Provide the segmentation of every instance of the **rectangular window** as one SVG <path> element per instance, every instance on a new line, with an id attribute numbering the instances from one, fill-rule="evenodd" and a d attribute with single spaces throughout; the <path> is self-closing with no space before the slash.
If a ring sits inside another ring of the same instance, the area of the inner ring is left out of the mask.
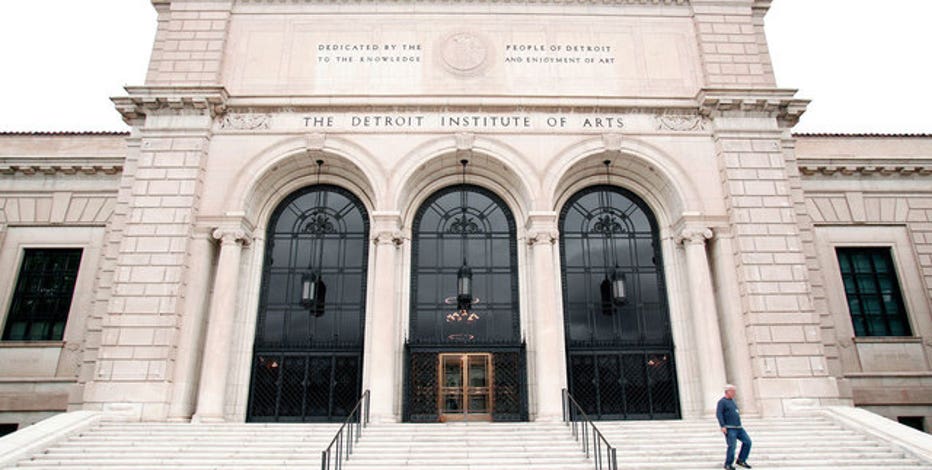
<path id="1" fill-rule="evenodd" d="M 908 426 L 921 431 L 925 432 L 924 425 L 924 417 L 920 416 L 898 416 L 897 421 L 901 424 Z"/>
<path id="2" fill-rule="evenodd" d="M 911 336 L 911 330 L 908 321 L 904 304 L 889 248 L 862 248 L 836 248 L 849 309 L 856 336 Z"/>
<path id="3" fill-rule="evenodd" d="M 14 432 L 18 429 L 18 423 L 0 423 L 0 437 L 10 434 Z"/>
<path id="4" fill-rule="evenodd" d="M 3 340 L 14 341 L 57 341 L 62 339 L 65 326 L 72 299 L 75 284 L 82 253 L 82 249 L 26 249 L 15 287 L 3 334 Z"/>

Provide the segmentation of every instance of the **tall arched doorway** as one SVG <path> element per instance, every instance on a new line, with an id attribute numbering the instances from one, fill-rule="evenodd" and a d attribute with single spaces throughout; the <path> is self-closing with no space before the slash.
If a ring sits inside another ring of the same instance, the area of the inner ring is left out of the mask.
<path id="1" fill-rule="evenodd" d="M 674 358 L 674 352 L 657 225 L 654 215 L 641 199 L 629 191 L 611 186 L 594 186 L 582 190 L 571 197 L 561 211 L 560 218 L 563 299 L 569 390 L 589 415 L 596 419 L 667 419 L 680 417 Z"/>
<path id="2" fill-rule="evenodd" d="M 328 185 L 316 185 L 301 189 L 287 197 L 273 212 L 268 226 L 258 315 L 256 329 L 247 421 L 337 421 L 348 415 L 361 393 L 369 222 L 367 211 L 357 197 L 342 188 Z"/>
<path id="3" fill-rule="evenodd" d="M 404 415 L 405 420 L 418 422 L 472 420 L 514 421 L 527 419 L 525 351 L 521 336 L 519 312 L 516 225 L 511 212 L 500 198 L 483 188 L 464 184 L 446 188 L 427 198 L 414 217 L 409 338 L 407 344 Z M 466 299 L 459 295 L 467 274 L 471 275 L 471 294 Z"/>

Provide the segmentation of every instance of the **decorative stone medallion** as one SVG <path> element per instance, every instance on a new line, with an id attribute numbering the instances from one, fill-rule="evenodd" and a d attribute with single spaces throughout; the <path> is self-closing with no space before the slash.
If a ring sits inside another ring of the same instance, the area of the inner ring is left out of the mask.
<path id="1" fill-rule="evenodd" d="M 440 53 L 443 63 L 453 72 L 462 75 L 473 75 L 479 73 L 487 63 L 490 54 L 488 46 L 483 38 L 471 32 L 458 32 L 450 35 L 444 40 L 440 48 Z"/>

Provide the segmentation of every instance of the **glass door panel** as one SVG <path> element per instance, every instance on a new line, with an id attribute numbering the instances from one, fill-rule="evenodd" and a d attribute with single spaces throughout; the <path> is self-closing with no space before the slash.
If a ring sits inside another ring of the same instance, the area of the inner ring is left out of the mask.
<path id="1" fill-rule="evenodd" d="M 439 411 L 442 421 L 491 421 L 492 371 L 490 354 L 481 353 L 479 354 L 441 354 L 439 362 L 439 372 L 441 378 Z"/>

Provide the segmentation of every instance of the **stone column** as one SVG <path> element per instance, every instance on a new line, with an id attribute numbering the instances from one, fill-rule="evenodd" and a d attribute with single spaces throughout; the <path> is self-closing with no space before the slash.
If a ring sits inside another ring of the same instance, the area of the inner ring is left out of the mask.
<path id="1" fill-rule="evenodd" d="M 728 380 L 738 388 L 737 400 L 743 415 L 755 415 L 759 413 L 753 388 L 753 375 L 743 313 L 740 302 L 738 281 L 734 258 L 733 237 L 727 233 L 720 233 L 717 228 L 713 244 L 713 271 L 719 294 L 718 298 L 721 311 L 721 319 L 722 337 L 724 341 L 723 350 Z"/>
<path id="2" fill-rule="evenodd" d="M 198 230 L 192 237 L 190 251 L 189 279 L 185 286 L 183 315 L 172 381 L 172 396 L 168 417 L 169 421 L 178 422 L 189 420 L 194 412 L 194 404 L 197 391 L 199 368 L 201 361 L 200 353 L 203 342 L 203 332 L 206 321 L 208 294 L 210 290 L 212 251 L 210 233 Z"/>
<path id="3" fill-rule="evenodd" d="M 385 230 L 378 233 L 373 239 L 375 255 L 374 272 L 371 298 L 373 302 L 368 312 L 372 316 L 369 335 L 370 345 L 367 352 L 368 372 L 368 388 L 371 392 L 370 409 L 370 419 L 375 422 L 389 422 L 398 421 L 394 412 L 396 371 L 396 343 L 397 333 L 396 309 L 397 301 L 395 289 L 397 253 L 403 241 L 400 231 L 394 230 Z"/>
<path id="4" fill-rule="evenodd" d="M 685 228 L 677 238 L 685 247 L 688 276 L 690 304 L 692 308 L 691 322 L 693 326 L 696 340 L 698 365 L 701 378 L 703 415 L 714 415 L 716 404 L 721 395 L 726 380 L 720 331 L 711 279 L 711 274 L 704 241 L 712 237 L 712 230 L 704 228 Z"/>
<path id="5" fill-rule="evenodd" d="M 232 335 L 237 295 L 240 263 L 243 246 L 249 243 L 249 239 L 244 230 L 219 228 L 213 232 L 213 237 L 220 241 L 220 251 L 217 266 L 213 293 L 210 304 L 207 336 L 204 348 L 196 413 L 192 421 L 199 422 L 210 422 L 223 421 L 224 411 L 224 401 L 230 356 L 230 339 Z"/>
<path id="6" fill-rule="evenodd" d="M 564 343 L 563 324 L 559 315 L 560 300 L 554 249 L 558 238 L 555 212 L 544 214 L 531 214 L 527 242 L 531 247 L 533 289 L 531 295 L 531 313 L 533 332 L 532 348 L 535 375 L 530 381 L 536 397 L 536 421 L 556 421 L 562 419 L 562 389 L 566 387 L 565 347 Z"/>

